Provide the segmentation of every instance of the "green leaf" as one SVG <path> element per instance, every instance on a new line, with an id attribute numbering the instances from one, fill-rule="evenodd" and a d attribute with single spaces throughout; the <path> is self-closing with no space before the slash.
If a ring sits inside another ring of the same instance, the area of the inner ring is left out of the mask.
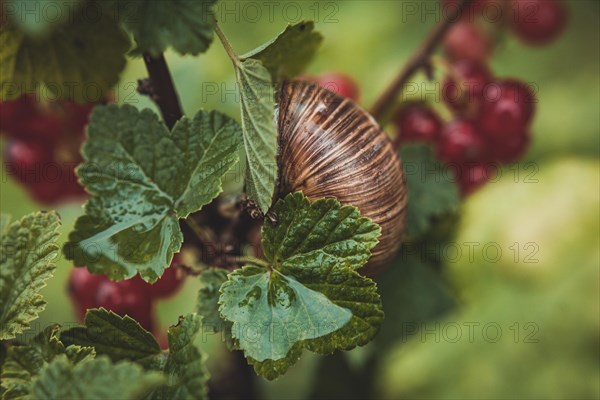
<path id="1" fill-rule="evenodd" d="M 118 80 L 119 76 L 125 65 L 125 53 L 129 47 L 129 41 L 126 35 L 111 17 L 103 14 L 97 18 L 89 18 L 87 13 L 97 13 L 97 9 L 88 10 L 89 5 L 74 13 L 69 22 L 57 28 L 49 35 L 43 39 L 27 37 L 9 24 L 0 29 L 0 70 L 1 100 L 13 99 L 24 93 L 36 90 L 40 85 L 44 85 L 54 98 L 72 99 L 81 102 L 91 102 L 103 100 L 107 93 Z"/>
<path id="2" fill-rule="evenodd" d="M 314 56 L 323 39 L 322 35 L 314 30 L 314 21 L 304 21 L 293 25 L 289 25 L 275 38 L 261 46 L 241 56 L 242 60 L 250 58 L 258 60 L 262 62 L 263 66 L 267 68 L 271 74 L 272 79 L 275 83 L 280 76 L 291 78 L 301 73 L 310 62 Z"/>
<path id="3" fill-rule="evenodd" d="M 270 272 L 259 267 L 247 266 L 232 273 L 227 283 L 223 285 L 222 307 L 221 311 L 224 317 L 233 322 L 232 332 L 246 355 L 258 361 L 283 359 L 295 343 L 299 341 L 321 337 L 339 329 L 351 319 L 352 315 L 349 310 L 335 305 L 323 294 L 309 289 L 294 279 L 288 278 L 275 270 Z"/>
<path id="4" fill-rule="evenodd" d="M 33 384 L 32 393 L 35 398 L 69 399 L 76 398 L 103 399 L 141 399 L 146 397 L 151 391 L 164 384 L 164 379 L 161 374 L 154 372 L 146 372 L 139 366 L 130 362 L 123 362 L 112 364 L 108 357 L 101 357 L 74 365 L 69 362 L 66 356 L 62 355 L 57 357 L 50 363 L 41 369 L 39 376 Z"/>
<path id="5" fill-rule="evenodd" d="M 0 236 L 0 339 L 4 340 L 14 338 L 16 334 L 24 332 L 28 327 L 29 323 L 37 318 L 39 313 L 45 309 L 46 302 L 40 293 L 41 289 L 46 286 L 46 282 L 53 274 L 55 267 L 51 262 L 56 256 L 58 249 L 56 242 L 59 235 L 58 230 L 60 223 L 58 215 L 54 212 L 38 212 L 26 216 L 4 228 Z"/>
<path id="6" fill-rule="evenodd" d="M 411 238 L 416 238 L 426 233 L 435 219 L 457 211 L 460 200 L 458 189 L 453 175 L 447 167 L 436 159 L 431 148 L 423 144 L 404 146 L 401 151 L 401 156 L 406 176 L 409 198 L 406 235 Z"/>
<path id="7" fill-rule="evenodd" d="M 168 332 L 169 350 L 169 355 L 164 368 L 164 372 L 168 380 L 167 385 L 152 394 L 151 399 L 207 399 L 207 383 L 209 376 L 204 364 L 205 358 L 198 348 L 193 344 L 201 325 L 201 318 L 194 314 L 190 314 L 185 317 L 180 317 L 178 324 L 170 328 Z"/>
<path id="8" fill-rule="evenodd" d="M 74 364 L 95 358 L 96 354 L 94 347 L 88 346 L 83 346 L 71 345 L 65 348 L 65 353 L 68 359 Z"/>
<path id="9" fill-rule="evenodd" d="M 196 311 L 202 317 L 203 331 L 217 332 L 227 330 L 229 322 L 222 319 L 220 315 L 218 302 L 220 294 L 220 289 L 223 283 L 227 281 L 227 271 L 221 268 L 209 268 L 200 274 L 200 281 L 202 285 L 201 289 L 199 290 Z"/>
<path id="10" fill-rule="evenodd" d="M 15 398 L 28 397 L 31 391 L 31 384 L 36 378 L 41 369 L 59 355 L 65 354 L 71 363 L 75 364 L 85 360 L 93 359 L 95 355 L 93 348 L 88 347 L 70 346 L 66 348 L 59 338 L 60 325 L 55 324 L 49 326 L 27 343 L 23 344 L 16 343 L 11 346 L 7 355 L 6 365 L 4 365 L 1 377 L 2 386 L 6 391 L 3 399 L 11 399 Z"/>
<path id="11" fill-rule="evenodd" d="M 42 367 L 56 356 L 65 352 L 65 348 L 58 338 L 59 329 L 59 325 L 53 325 L 48 327 L 34 338 L 27 344 L 22 345 L 18 344 L 10 347 L 1 377 L 2 386 L 6 391 L 5 398 L 11 399 L 28 395 L 30 391 L 31 380 L 36 376 Z"/>
<path id="12" fill-rule="evenodd" d="M 144 0 L 135 0 L 124 2 L 112 0 L 106 0 L 101 3 L 105 10 L 115 12 L 123 23 L 126 29 L 132 33 L 137 46 L 133 51 L 136 54 L 148 53 L 154 57 L 159 56 L 170 46 L 183 55 L 188 54 L 197 55 L 206 51 L 212 42 L 215 18 L 211 8 L 217 0 L 176 0 L 166 1 Z"/>
<path id="13" fill-rule="evenodd" d="M 301 347 L 326 355 L 338 349 L 347 350 L 370 341 L 376 333 L 383 319 L 380 299 L 373 281 L 355 271 L 366 263 L 370 255 L 370 249 L 376 245 L 380 229 L 367 218 L 361 217 L 356 207 L 342 206 L 334 199 L 322 199 L 311 203 L 298 191 L 278 201 L 273 210 L 278 219 L 275 226 L 267 222 L 263 227 L 263 247 L 272 269 L 247 266 L 230 274 L 229 279 L 221 288 L 220 307 L 221 315 L 233 323 L 232 333 L 238 345 L 244 352 L 259 374 L 272 379 L 283 373 L 299 358 Z"/>
<path id="14" fill-rule="evenodd" d="M 148 282 L 156 281 L 170 263 L 175 252 L 179 251 L 183 237 L 177 221 L 207 204 L 221 192 L 221 178 L 237 161 L 238 150 L 241 146 L 240 127 L 234 120 L 216 111 L 200 111 L 190 120 L 185 117 L 176 124 L 171 134 L 151 110 L 140 111 L 130 106 L 111 106 L 97 107 L 91 117 L 88 129 L 88 140 L 82 150 L 85 162 L 77 169 L 81 181 L 93 197 L 85 206 L 85 215 L 79 218 L 65 248 L 65 254 L 79 266 L 87 265 L 91 272 L 107 274 L 113 280 L 128 278 L 138 273 Z"/>
<path id="15" fill-rule="evenodd" d="M 112 362 L 129 361 L 134 362 L 149 371 L 164 372 L 167 379 L 164 386 L 155 390 L 150 397 L 154 399 L 170 398 L 206 398 L 206 382 L 208 378 L 208 373 L 204 366 L 204 356 L 193 344 L 194 339 L 200 327 L 201 318 L 193 314 L 180 319 L 179 324 L 170 328 L 168 333 L 169 345 L 169 352 L 162 352 L 153 335 L 145 330 L 135 321 L 128 317 L 120 317 L 112 312 L 101 309 L 92 309 L 86 314 L 85 327 L 72 328 L 62 333 L 61 338 L 65 344 L 84 346 L 93 346 L 98 355 L 109 357 Z"/>
<path id="16" fill-rule="evenodd" d="M 9 20 L 18 26 L 20 30 L 29 35 L 36 36 L 41 36 L 48 33 L 52 30 L 68 20 L 81 4 L 82 0 L 75 0 L 62 2 L 58 2 L 54 0 L 3 0 L 4 11 Z"/>
<path id="17" fill-rule="evenodd" d="M 370 250 L 377 244 L 381 229 L 368 218 L 362 217 L 357 208 L 350 206 L 342 206 L 336 199 L 322 199 L 311 203 L 300 191 L 288 195 L 277 203 L 273 210 L 277 218 L 277 224 L 266 223 L 262 229 L 264 253 L 267 259 L 283 270 L 292 267 L 302 267 L 306 269 L 321 268 L 320 263 L 326 259 L 331 259 L 340 267 L 347 267 L 351 269 L 358 269 L 365 265 L 371 255 Z"/>
<path id="18" fill-rule="evenodd" d="M 235 62 L 237 80 L 240 92 L 242 129 L 246 156 L 246 170 L 245 185 L 247 194 L 250 199 L 255 201 L 262 212 L 266 214 L 271 205 L 277 179 L 277 127 L 275 121 L 275 106 L 273 88 L 269 71 L 258 60 L 248 59 L 242 62 Z"/>
<path id="19" fill-rule="evenodd" d="M 97 354 L 109 356 L 114 363 L 123 360 L 137 361 L 157 355 L 161 352 L 160 347 L 151 333 L 145 330 L 134 320 L 127 316 L 123 317 L 101 308 L 88 310 L 85 319 L 85 327 L 76 327 L 63 332 L 61 336 L 62 342 L 67 345 L 89 346 L 94 347 Z"/>

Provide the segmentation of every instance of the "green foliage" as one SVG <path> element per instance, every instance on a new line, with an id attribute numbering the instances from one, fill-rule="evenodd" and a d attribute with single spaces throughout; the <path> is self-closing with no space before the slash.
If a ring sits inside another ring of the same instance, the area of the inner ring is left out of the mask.
<path id="1" fill-rule="evenodd" d="M 314 31 L 314 21 L 304 21 L 293 25 L 288 25 L 278 36 L 266 43 L 240 57 L 242 60 L 252 58 L 261 61 L 264 67 L 268 69 L 271 74 L 273 82 L 278 82 L 280 77 L 292 78 L 301 73 L 313 58 L 323 39 L 322 35 L 318 32 Z"/>
<path id="2" fill-rule="evenodd" d="M 274 119 L 275 111 L 274 84 L 279 77 L 284 76 L 292 77 L 301 71 L 312 58 L 322 39 L 321 35 L 313 31 L 314 26 L 313 22 L 302 22 L 294 25 L 290 25 L 276 38 L 243 56 L 237 56 L 222 33 L 222 42 L 233 63 L 240 92 L 242 126 L 246 158 L 246 168 L 245 189 L 249 199 L 254 200 L 262 212 L 266 213 L 272 204 L 278 174 L 277 155 L 278 146 L 277 139 L 277 125 Z"/>
<path id="3" fill-rule="evenodd" d="M 322 199 L 311 203 L 299 192 L 288 195 L 277 202 L 273 210 L 278 219 L 275 226 L 267 222 L 263 228 L 263 246 L 270 267 L 266 269 L 255 266 L 247 266 L 230 274 L 229 279 L 221 288 L 221 315 L 233 323 L 232 334 L 237 344 L 244 352 L 259 374 L 272 380 L 284 372 L 299 358 L 303 346 L 317 353 L 329 354 L 338 349 L 347 350 L 370 341 L 376 333 L 383 319 L 380 299 L 373 281 L 360 275 L 355 271 L 366 263 L 381 229 L 367 218 L 361 217 L 356 207 L 342 206 L 335 199 Z"/>
<path id="4" fill-rule="evenodd" d="M 57 255 L 58 247 L 56 243 L 59 233 L 60 220 L 56 212 L 38 212 L 26 216 L 8 225 L 8 219 L 4 217 L 0 237 L 0 339 L 4 340 L 14 338 L 16 334 L 24 332 L 31 321 L 36 319 L 39 313 L 45 309 L 46 302 L 40 293 L 41 289 L 46 286 L 46 282 L 53 274 L 55 267 L 51 262 Z"/>
<path id="5" fill-rule="evenodd" d="M 161 352 L 160 347 L 154 338 L 152 334 L 143 329 L 136 321 L 127 316 L 123 317 L 101 308 L 89 310 L 85 317 L 85 327 L 75 327 L 65 331 L 61 335 L 61 341 L 67 345 L 89 346 L 93 347 L 98 355 L 108 355 L 114 363 L 123 360 L 143 362 L 144 359 L 155 356 Z"/>
<path id="6" fill-rule="evenodd" d="M 206 51 L 212 42 L 215 18 L 211 9 L 216 0 L 174 0 L 170 1 L 136 0 L 124 2 L 112 0 L 103 0 L 102 4 L 105 10 L 116 13 L 127 30 L 132 33 L 137 46 L 133 51 L 134 54 L 140 55 L 145 52 L 156 58 L 170 46 L 182 55 L 188 54 L 197 55 Z"/>
<path id="7" fill-rule="evenodd" d="M 111 105 L 97 108 L 91 118 L 88 128 L 88 140 L 83 149 L 84 162 L 77 171 L 81 181 L 93 197 L 85 206 L 85 215 L 79 218 L 65 248 L 65 254 L 79 266 L 87 265 L 91 272 L 103 273 L 116 280 L 132 277 L 138 272 L 147 281 L 154 282 L 170 263 L 174 252 L 178 251 L 183 240 L 178 221 L 207 204 L 221 192 L 221 177 L 238 161 L 237 152 L 241 145 L 240 128 L 235 121 L 221 113 L 200 111 L 191 119 L 184 118 L 176 124 L 171 135 L 152 110 L 139 111 L 133 107 Z"/>
<path id="8" fill-rule="evenodd" d="M 75 0 L 62 2 L 58 2 L 53 0 L 4 0 L 2 4 L 4 11 L 9 18 L 11 22 L 18 26 L 18 28 L 27 34 L 33 36 L 41 36 L 49 32 L 59 26 L 66 21 L 81 4 L 83 0 Z"/>
<path id="9" fill-rule="evenodd" d="M 130 362 L 122 362 L 114 364 L 106 357 L 101 357 L 76 364 L 71 364 L 65 355 L 60 355 L 41 369 L 37 378 L 32 385 L 32 394 L 34 398 L 70 399 L 77 398 L 112 399 L 116 398 L 135 399 L 143 399 L 154 389 L 161 386 L 165 381 L 159 373 L 145 371 L 139 366 Z"/>
<path id="10" fill-rule="evenodd" d="M 202 316 L 203 330 L 212 332 L 227 331 L 231 331 L 231 323 L 222 319 L 220 315 L 218 302 L 220 294 L 220 289 L 223 283 L 227 282 L 227 271 L 221 268 L 209 268 L 200 274 L 200 281 L 203 287 L 199 290 L 196 311 L 198 315 Z"/>
<path id="11" fill-rule="evenodd" d="M 26 344 L 16 343 L 10 346 L 1 376 L 2 387 L 5 391 L 1 399 L 12 399 L 30 396 L 33 383 L 44 366 L 53 361 L 58 355 L 65 355 L 70 362 L 75 364 L 85 360 L 93 359 L 95 355 L 93 348 L 76 346 L 65 347 L 59 338 L 59 325 L 50 325 Z"/>
<path id="12" fill-rule="evenodd" d="M 277 179 L 277 127 L 274 121 L 274 115 L 275 105 L 272 81 L 269 72 L 258 60 L 248 59 L 242 62 L 234 62 L 241 101 L 241 117 L 246 159 L 246 172 L 245 185 L 247 194 L 250 199 L 255 201 L 262 212 L 266 213 L 271 205 Z"/>
<path id="13" fill-rule="evenodd" d="M 417 238 L 426 233 L 435 219 L 451 213 L 457 212 L 460 201 L 458 187 L 452 174 L 447 167 L 436 159 L 431 148 L 425 144 L 405 145 L 401 151 L 401 158 L 404 166 L 409 198 L 406 235 L 410 238 Z"/>
<path id="14" fill-rule="evenodd" d="M 289 278 L 275 270 L 271 272 L 259 267 L 247 266 L 232 272 L 227 283 L 223 285 L 222 310 L 223 316 L 233 322 L 232 333 L 247 356 L 257 361 L 283 359 L 296 342 L 321 337 L 338 330 L 348 322 L 352 316 L 349 310 L 335 305 L 323 294 L 309 289 L 294 279 Z"/>
<path id="15" fill-rule="evenodd" d="M 356 270 L 365 265 L 370 256 L 370 250 L 377 244 L 381 229 L 368 218 L 362 217 L 356 207 L 342 206 L 336 199 L 322 199 L 311 203 L 301 192 L 295 192 L 280 200 L 274 210 L 277 220 L 276 224 L 264 224 L 262 232 L 263 238 L 262 242 L 266 258 L 273 263 L 276 268 L 286 269 L 295 268 L 318 269 L 325 260 L 331 259 L 338 267 Z"/>
<path id="16" fill-rule="evenodd" d="M 109 311 L 102 309 L 92 309 L 87 312 L 84 327 L 71 328 L 63 333 L 61 337 L 65 344 L 84 346 L 93 346 L 98 354 L 108 356 L 112 362 L 119 362 L 125 360 L 133 362 L 148 371 L 164 372 L 166 383 L 152 392 L 149 398 L 154 399 L 206 399 L 206 384 L 209 375 L 204 365 L 204 356 L 193 343 L 201 325 L 201 318 L 194 314 L 181 317 L 177 325 L 170 327 L 168 332 L 169 352 L 162 352 L 152 334 L 143 329 L 136 321 L 128 317 L 121 317 Z"/>
<path id="17" fill-rule="evenodd" d="M 193 343 L 201 325 L 201 317 L 191 314 L 180 318 L 178 324 L 170 328 L 168 332 L 169 354 L 163 370 L 168 379 L 167 386 L 154 393 L 150 398 L 154 399 L 207 399 L 207 383 L 209 375 L 204 365 L 205 357 Z"/>
<path id="18" fill-rule="evenodd" d="M 13 99 L 24 93 L 36 90 L 40 85 L 44 85 L 52 97 L 75 100 L 79 102 L 91 102 L 104 100 L 107 93 L 118 80 L 119 75 L 125 65 L 125 54 L 130 45 L 128 38 L 112 18 L 106 14 L 95 20 L 86 17 L 86 8 L 84 7 L 73 14 L 68 23 L 61 25 L 48 35 L 42 38 L 30 38 L 9 24 L 5 24 L 0 30 L 0 96 L 2 100 Z"/>

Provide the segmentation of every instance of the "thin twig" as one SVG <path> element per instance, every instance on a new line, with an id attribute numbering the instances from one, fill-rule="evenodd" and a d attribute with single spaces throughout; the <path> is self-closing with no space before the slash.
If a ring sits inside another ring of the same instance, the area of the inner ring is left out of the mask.
<path id="1" fill-rule="evenodd" d="M 164 121 L 168 128 L 172 129 L 175 124 L 184 115 L 167 65 L 163 54 L 155 58 L 144 52 L 143 57 L 149 76 L 149 82 L 145 83 L 150 85 L 150 97 L 156 103 L 159 108 Z"/>
<path id="2" fill-rule="evenodd" d="M 232 61 L 235 65 L 239 64 L 240 61 L 238 56 L 231 45 L 229 41 L 223 32 L 218 24 L 219 23 L 215 23 L 215 31 L 221 42 L 222 43 L 225 50 Z"/>
<path id="3" fill-rule="evenodd" d="M 423 43 L 411 57 L 404 67 L 374 104 L 370 111 L 371 115 L 379 121 L 389 110 L 393 105 L 398 95 L 402 90 L 409 79 L 419 70 L 427 65 L 430 57 L 434 50 L 439 46 L 452 24 L 458 20 L 463 10 L 474 0 L 461 0 L 454 9 L 451 10 L 435 27 Z"/>
<path id="4" fill-rule="evenodd" d="M 226 259 L 229 261 L 238 264 L 251 264 L 262 267 L 266 269 L 270 269 L 271 265 L 265 260 L 258 258 L 250 256 L 233 256 Z"/>

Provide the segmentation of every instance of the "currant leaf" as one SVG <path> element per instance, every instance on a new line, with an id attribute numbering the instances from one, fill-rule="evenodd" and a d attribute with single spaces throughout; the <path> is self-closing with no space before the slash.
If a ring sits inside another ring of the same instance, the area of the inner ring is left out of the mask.
<path id="1" fill-rule="evenodd" d="M 85 397 L 86 398 L 114 398 L 143 399 L 153 390 L 164 384 L 164 378 L 160 373 L 144 371 L 140 366 L 130 362 L 121 362 L 113 364 L 108 357 L 104 356 L 73 365 L 65 355 L 60 355 L 40 370 L 39 375 L 32 385 L 32 393 L 34 398 L 47 398 L 64 399 Z"/>
<path id="2" fill-rule="evenodd" d="M 223 285 L 222 306 L 221 311 L 224 317 L 233 322 L 232 332 L 246 355 L 258 361 L 284 359 L 295 342 L 320 337 L 340 329 L 352 318 L 350 310 L 335 305 L 325 295 L 309 289 L 294 279 L 289 278 L 276 271 L 267 271 L 259 267 L 247 266 L 232 273 L 227 283 Z"/>
<path id="3" fill-rule="evenodd" d="M 163 53 L 169 46 L 182 55 L 188 54 L 197 55 L 206 51 L 212 42 L 215 18 L 211 8 L 217 0 L 174 0 L 169 2 L 149 0 L 139 0 L 127 2 L 121 2 L 113 0 L 104 0 L 102 4 L 105 10 L 116 13 L 127 30 L 132 33 L 137 46 L 132 53 L 139 55 L 147 53 L 155 57 Z"/>
<path id="4" fill-rule="evenodd" d="M 110 105 L 103 107 L 97 107 L 91 118 L 88 128 L 88 140 L 83 149 L 84 162 L 77 172 L 92 198 L 85 206 L 85 215 L 79 218 L 65 248 L 66 256 L 80 266 L 87 265 L 91 272 L 107 274 L 113 280 L 128 278 L 138 273 L 148 282 L 156 281 L 170 263 L 175 252 L 179 251 L 183 237 L 177 221 L 207 204 L 221 192 L 221 178 L 238 160 L 238 151 L 241 146 L 241 129 L 234 120 L 216 111 L 200 111 L 191 119 L 184 118 L 175 125 L 171 134 L 151 110 L 138 111 L 135 107 Z"/>
<path id="5" fill-rule="evenodd" d="M 282 270 L 295 267 L 310 269 L 321 268 L 321 262 L 327 259 L 335 262 L 337 267 L 346 267 L 355 270 L 365 265 L 370 256 L 370 250 L 377 244 L 381 229 L 368 218 L 362 217 L 356 207 L 342 206 L 336 199 L 322 199 L 311 203 L 300 191 L 288 195 L 277 204 L 273 211 L 277 218 L 277 224 L 266 223 L 262 228 L 263 246 L 266 258 Z"/>
<path id="6" fill-rule="evenodd" d="M 209 374 L 205 366 L 205 357 L 194 344 L 195 338 L 201 326 L 201 318 L 193 313 L 180 318 L 178 324 L 168 329 L 169 354 L 163 369 L 164 374 L 168 377 L 168 384 L 150 395 L 150 399 L 207 399 L 207 382 L 209 378 Z"/>
<path id="7" fill-rule="evenodd" d="M 293 193 L 278 201 L 272 210 L 278 219 L 276 225 L 266 222 L 263 228 L 263 245 L 270 269 L 248 265 L 230 274 L 227 282 L 222 285 L 219 302 L 221 315 L 233 323 L 232 332 L 238 348 L 242 349 L 257 373 L 271 380 L 285 372 L 299 357 L 303 347 L 318 353 L 329 354 L 336 350 L 347 350 L 367 343 L 374 337 L 383 319 L 381 303 L 374 281 L 360 275 L 356 270 L 366 263 L 380 233 L 380 228 L 367 218 L 362 217 L 356 208 L 342 205 L 335 199 L 322 199 L 311 203 L 301 192 Z"/>
<path id="8" fill-rule="evenodd" d="M 60 326 L 55 324 L 49 326 L 25 344 L 17 343 L 11 346 L 8 352 L 6 362 L 3 366 L 1 378 L 2 388 L 6 390 L 3 399 L 10 399 L 30 396 L 31 390 L 31 385 L 43 367 L 63 353 L 72 364 L 86 360 L 93 359 L 95 355 L 93 348 L 87 347 L 71 346 L 65 347 L 59 338 L 60 334 Z"/>
<path id="9" fill-rule="evenodd" d="M 209 375 L 204 365 L 205 357 L 193 343 L 201 325 L 201 318 L 195 314 L 191 314 L 185 317 L 181 317 L 178 324 L 169 328 L 168 334 L 169 352 L 163 352 L 151 333 L 145 330 L 134 320 L 128 317 L 122 317 L 103 309 L 93 309 L 88 311 L 85 320 L 85 326 L 72 328 L 62 333 L 61 338 L 63 342 L 71 347 L 76 346 L 92 346 L 98 355 L 109 357 L 112 362 L 131 361 L 149 371 L 162 372 L 167 378 L 165 384 L 158 388 L 149 395 L 150 399 L 179 398 L 206 398 L 206 384 Z"/>
<path id="10" fill-rule="evenodd" d="M 30 322 L 38 317 L 39 313 L 45 309 L 46 302 L 40 293 L 41 289 L 46 286 L 46 281 L 53 276 L 55 265 L 50 262 L 57 256 L 58 248 L 56 242 L 59 235 L 58 230 L 60 223 L 58 215 L 54 212 L 38 212 L 26 216 L 21 219 L 10 224 L 6 224 L 0 234 L 0 339 L 4 340 L 14 338 L 16 334 L 24 332 L 28 327 Z"/>
<path id="11" fill-rule="evenodd" d="M 203 287 L 199 290 L 196 311 L 202 318 L 203 330 L 214 333 L 222 331 L 230 331 L 230 323 L 222 319 L 220 315 L 218 302 L 220 294 L 220 289 L 223 283 L 227 282 L 227 271 L 221 268 L 209 268 L 200 274 L 200 281 Z"/>
<path id="12" fill-rule="evenodd" d="M 255 201 L 262 212 L 266 213 L 271 205 L 277 178 L 277 129 L 274 119 L 275 105 L 273 87 L 269 71 L 258 60 L 248 59 L 242 62 L 234 62 L 241 101 L 241 117 L 246 160 L 246 170 L 245 185 L 247 194 L 250 199 Z"/>
<path id="13" fill-rule="evenodd" d="M 314 31 L 314 21 L 304 21 L 299 23 L 287 26 L 277 37 L 257 48 L 241 56 L 242 60 L 250 58 L 261 61 L 264 67 L 268 69 L 271 74 L 273 82 L 277 82 L 281 76 L 291 78 L 301 73 L 313 58 L 323 39 L 322 35 L 318 32 Z"/>
<path id="14" fill-rule="evenodd" d="M 406 234 L 411 238 L 416 238 L 426 233 L 435 219 L 450 214 L 457 212 L 460 201 L 458 187 L 451 171 L 442 163 L 436 160 L 432 150 L 429 146 L 423 144 L 405 145 L 400 152 L 406 176 L 409 199 Z"/>
<path id="15" fill-rule="evenodd" d="M 123 317 L 101 308 L 102 309 L 90 309 L 86 314 L 84 327 L 75 327 L 64 331 L 61 335 L 61 339 L 64 344 L 88 347 L 93 347 L 98 355 L 108 355 L 113 362 L 124 360 L 144 362 L 143 360 L 159 354 L 161 350 L 153 335 L 141 327 L 139 323 L 127 316 Z"/>
<path id="16" fill-rule="evenodd" d="M 86 9 L 94 6 L 89 4 L 73 13 L 68 22 L 58 27 L 49 35 L 41 39 L 29 37 L 9 24 L 5 24 L 0 30 L 0 100 L 7 100 L 15 98 L 22 94 L 33 91 L 43 84 L 54 98 L 72 99 L 81 102 L 95 102 L 103 100 L 111 87 L 117 83 L 119 75 L 125 65 L 125 55 L 130 45 L 128 37 L 111 17 L 103 14 L 99 18 L 91 20 L 87 15 L 99 11 Z"/>

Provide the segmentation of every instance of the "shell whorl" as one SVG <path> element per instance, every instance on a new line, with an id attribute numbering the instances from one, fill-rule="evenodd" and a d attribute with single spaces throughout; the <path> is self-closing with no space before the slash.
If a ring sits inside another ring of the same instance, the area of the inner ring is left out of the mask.
<path id="1" fill-rule="evenodd" d="M 404 176 L 401 163 L 390 141 L 374 119 L 364 110 L 348 99 L 339 96 L 315 84 L 303 81 L 293 81 L 283 83 L 280 95 L 278 113 L 279 147 L 279 194 L 302 190 L 310 200 L 326 197 L 335 197 L 340 203 L 356 206 L 363 215 L 368 217 L 381 226 L 382 232 L 379 244 L 373 249 L 370 262 L 360 271 L 368 275 L 376 274 L 387 266 L 399 248 L 404 230 L 407 198 Z"/>

